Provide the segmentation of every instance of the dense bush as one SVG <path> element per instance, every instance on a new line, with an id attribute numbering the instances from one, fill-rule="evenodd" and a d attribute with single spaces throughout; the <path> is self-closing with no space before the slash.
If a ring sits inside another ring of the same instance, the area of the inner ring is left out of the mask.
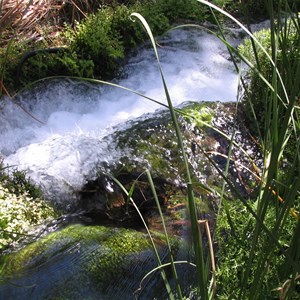
<path id="1" fill-rule="evenodd" d="M 140 24 L 133 23 L 128 16 L 133 12 L 141 13 L 146 19 L 155 35 L 159 35 L 166 31 L 173 23 L 183 19 L 200 22 L 211 17 L 207 7 L 199 4 L 197 0 L 179 0 L 107 1 L 99 1 L 95 5 L 87 1 L 86 6 L 82 3 L 78 3 L 80 9 L 89 13 L 87 18 L 72 19 L 66 29 L 53 34 L 49 28 L 42 28 L 32 36 L 41 36 L 37 40 L 19 37 L 14 38 L 10 47 L 0 48 L 0 78 L 6 87 L 13 89 L 43 77 L 58 75 L 89 77 L 95 77 L 105 79 L 109 79 L 115 76 L 122 58 L 126 55 L 128 50 L 145 41 L 146 35 Z M 237 10 L 241 14 L 247 12 L 254 16 L 263 16 L 267 14 L 263 0 L 255 1 L 213 0 L 215 4 L 232 12 Z M 69 50 L 49 54 L 49 52 L 41 53 L 29 59 L 24 64 L 18 65 L 25 53 L 38 49 L 45 49 L 63 46 Z M 300 1 L 289 1 L 291 9 L 296 7 Z M 64 15 L 60 17 L 65 19 L 67 12 L 65 6 Z M 97 11 L 96 6 L 102 4 L 101 9 Z M 81 21 L 73 27 L 75 20 Z M 275 1 L 275 6 L 283 1 Z M 75 9 L 68 6 L 71 12 Z M 4 92 L 0 87 L 0 93 Z"/>
<path id="2" fill-rule="evenodd" d="M 232 0 L 234 1 L 229 1 L 233 3 L 239 2 L 239 4 L 235 6 L 238 8 L 240 14 L 245 16 L 255 18 L 253 19 L 262 18 L 266 18 L 267 15 L 268 17 L 268 9 L 266 4 L 270 1 L 260 0 L 244 0 L 240 1 Z M 298 11 L 299 9 L 300 1 L 298 0 L 290 0 L 286 1 L 278 0 L 273 0 L 269 3 L 273 2 L 272 3 L 275 11 L 279 11 L 282 10 L 287 11 L 291 10 L 294 11 Z M 229 7 L 233 4 L 228 4 Z"/>
<path id="3" fill-rule="evenodd" d="M 117 60 L 124 57 L 124 49 L 121 40 L 120 34 L 117 32 L 112 30 L 112 24 L 113 8 L 106 8 L 93 15 L 92 15 L 81 23 L 77 25 L 74 40 L 71 46 L 72 50 L 78 53 L 80 58 L 89 59 L 94 62 L 96 74 L 101 74 L 105 77 L 115 70 Z"/>
<path id="4" fill-rule="evenodd" d="M 72 53 L 76 52 L 76 59 L 74 65 L 82 60 L 94 63 L 93 76 L 108 79 L 115 75 L 117 70 L 120 65 L 120 61 L 127 53 L 131 49 L 146 40 L 147 36 L 141 25 L 134 22 L 130 19 L 130 13 L 137 12 L 144 16 L 155 35 L 160 35 L 170 28 L 171 24 L 180 19 L 201 19 L 204 15 L 204 11 L 200 10 L 197 1 L 189 0 L 174 1 L 174 0 L 162 1 L 149 1 L 137 2 L 129 6 L 125 5 L 120 5 L 113 7 L 104 7 L 96 13 L 90 16 L 75 27 L 77 28 L 72 33 L 70 49 Z"/>

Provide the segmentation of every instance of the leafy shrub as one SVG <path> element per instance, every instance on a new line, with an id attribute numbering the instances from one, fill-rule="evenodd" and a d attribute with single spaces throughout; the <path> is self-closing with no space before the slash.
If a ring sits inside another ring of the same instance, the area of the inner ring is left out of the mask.
<path id="1" fill-rule="evenodd" d="M 8 191 L 17 195 L 18 196 L 22 194 L 27 193 L 30 197 L 37 198 L 41 197 L 42 196 L 42 192 L 39 188 L 32 184 L 28 178 L 27 179 L 26 174 L 24 171 L 12 170 L 11 175 L 8 175 L 8 173 L 5 173 L 5 170 L 0 161 L 0 182 L 3 188 L 7 189 Z"/>
<path id="2" fill-rule="evenodd" d="M 3 167 L 0 163 L 0 252 L 9 247 L 15 246 L 16 245 L 30 235 L 36 225 L 42 224 L 46 219 L 55 217 L 56 213 L 52 207 L 43 200 L 41 199 L 42 193 L 40 189 L 32 184 L 31 183 L 24 172 L 17 171 L 13 171 L 11 176 L 7 175 L 4 171 Z"/>
<path id="3" fill-rule="evenodd" d="M 10 44 L 5 48 L 0 48 L 0 73 L 1 79 L 6 89 L 11 90 L 15 87 L 15 83 L 17 72 L 17 67 L 22 55 L 28 51 L 28 44 L 22 39 L 18 41 L 11 40 Z M 0 37 L 1 39 L 1 34 Z"/>
<path id="4" fill-rule="evenodd" d="M 110 78 L 114 75 L 119 66 L 119 62 L 125 55 L 128 50 L 145 41 L 146 35 L 143 29 L 140 25 L 133 22 L 130 18 L 131 12 L 139 12 L 147 17 L 148 15 L 148 21 L 153 30 L 156 35 L 161 34 L 169 28 L 170 24 L 166 16 L 160 11 L 159 7 L 151 2 L 152 6 L 149 4 L 142 5 L 138 3 L 129 7 L 121 5 L 114 8 L 109 7 L 103 8 L 94 15 L 90 16 L 84 21 L 77 25 L 73 40 L 71 47 L 74 52 L 76 52 L 79 58 L 83 58 L 90 59 L 95 64 L 94 73 L 97 77 Z"/>
<path id="5" fill-rule="evenodd" d="M 131 13 L 136 12 L 142 14 L 146 18 L 149 25 L 152 29 L 155 35 L 159 35 L 166 31 L 166 30 L 170 28 L 170 23 L 167 17 L 164 15 L 157 2 L 150 1 L 143 4 L 137 3 L 129 7 L 124 5 L 121 5 L 115 8 L 112 20 L 112 27 L 114 31 L 118 32 L 121 38 L 125 51 L 127 51 L 138 45 L 139 45 L 147 39 L 147 35 L 145 31 L 141 25 L 136 22 L 133 22 L 130 17 Z"/>
<path id="6" fill-rule="evenodd" d="M 57 58 L 61 63 L 61 64 L 65 70 L 62 75 L 66 75 L 82 77 L 91 78 L 94 76 L 94 69 L 95 65 L 93 61 L 90 59 L 79 58 L 76 52 L 72 53 L 63 53 L 63 55 L 57 57 Z"/>
<path id="7" fill-rule="evenodd" d="M 69 52 L 66 48 L 65 50 L 61 49 L 55 53 L 48 53 L 47 51 L 38 53 L 32 57 L 23 62 L 25 63 L 18 66 L 18 74 L 17 78 L 26 86 L 29 77 L 33 81 L 50 76 L 60 76 L 58 75 L 67 76 L 93 77 L 94 71 L 94 62 L 90 59 L 79 58 L 76 52 Z"/>
<path id="8" fill-rule="evenodd" d="M 246 1 L 238 1 L 241 3 L 238 5 L 240 11 L 249 17 L 250 16 L 257 19 L 258 18 L 265 18 L 268 14 L 268 12 L 265 0 L 248 0 Z M 278 11 L 282 10 L 289 11 L 290 8 L 293 11 L 298 11 L 299 9 L 300 1 L 298 0 L 290 0 L 286 1 L 278 0 L 274 0 L 272 1 L 271 1 L 274 8 L 277 12 Z M 234 2 L 238 2 L 236 1 L 231 1 Z"/>
<path id="9" fill-rule="evenodd" d="M 28 193 L 24 192 L 20 194 L 12 193 L 0 183 L 0 252 L 5 249 L 13 246 L 20 242 L 25 236 L 30 235 L 35 226 L 43 223 L 47 218 L 56 216 L 54 211 L 44 200 L 31 198 Z"/>
<path id="10" fill-rule="evenodd" d="M 96 14 L 90 16 L 78 25 L 77 24 L 74 42 L 71 45 L 71 49 L 76 52 L 81 59 L 88 59 L 92 60 L 95 66 L 95 73 L 100 74 L 104 77 L 106 77 L 115 71 L 117 64 L 117 60 L 124 57 L 124 49 L 119 32 L 112 31 L 112 25 L 113 9 L 109 7 L 101 10 Z"/>
<path id="11" fill-rule="evenodd" d="M 161 13 L 166 16 L 171 24 L 179 20 L 186 19 L 198 21 L 202 21 L 208 17 L 207 12 L 208 12 L 207 8 L 200 6 L 198 2 L 191 0 L 167 0 L 163 1 L 157 1 L 157 6 Z"/>
<path id="12" fill-rule="evenodd" d="M 147 37 L 141 25 L 134 22 L 129 17 L 132 12 L 138 12 L 146 18 L 154 34 L 159 36 L 168 29 L 172 23 L 180 19 L 204 20 L 207 8 L 199 8 L 199 2 L 192 0 L 164 0 L 133 1 L 109 1 L 107 6 L 103 6 L 97 12 L 89 15 L 73 28 L 68 25 L 52 39 L 52 32 L 47 29 L 43 29 L 38 34 L 42 37 L 37 41 L 28 39 L 16 38 L 9 49 L 0 48 L 0 75 L 6 87 L 12 90 L 41 78 L 58 75 L 88 77 L 95 77 L 105 79 L 110 79 L 116 75 L 122 59 L 129 50 L 145 41 Z M 26 59 L 23 64 L 19 65 L 24 54 L 37 50 L 33 49 L 44 49 L 45 51 Z M 56 47 L 66 47 L 65 51 L 50 52 L 46 50 Z"/>
<path id="13" fill-rule="evenodd" d="M 112 18 L 112 27 L 114 31 L 118 32 L 121 38 L 123 46 L 125 51 L 127 51 L 142 43 L 146 39 L 146 35 L 142 27 L 138 25 L 130 19 L 130 14 L 134 12 L 141 12 L 143 7 L 139 4 L 135 4 L 134 6 L 128 7 L 124 5 L 121 5 L 115 8 Z"/>

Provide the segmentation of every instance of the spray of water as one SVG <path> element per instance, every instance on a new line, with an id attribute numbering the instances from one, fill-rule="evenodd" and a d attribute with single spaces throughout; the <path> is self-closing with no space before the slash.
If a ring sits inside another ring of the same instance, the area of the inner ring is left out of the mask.
<path id="1" fill-rule="evenodd" d="M 67 80 L 56 80 L 38 87 L 30 91 L 25 92 L 17 99 L 24 108 L 45 124 L 39 123 L 7 99 L 1 100 L 0 117 L 0 152 L 5 157 L 4 163 L 27 171 L 32 180 L 39 184 L 53 196 L 63 198 L 62 194 L 69 194 L 80 189 L 86 181 L 95 175 L 95 168 L 100 162 L 118 160 L 120 154 L 112 145 L 113 141 L 106 137 L 118 126 L 122 126 L 127 120 L 141 116 L 146 113 L 154 112 L 158 109 L 159 105 L 126 91 L 117 88 L 101 85 L 94 85 Z M 159 40 L 160 45 L 159 52 L 169 89 L 174 105 L 178 105 L 185 101 L 235 101 L 237 90 L 237 76 L 230 61 L 225 46 L 215 37 L 204 32 L 183 29 L 172 32 Z M 135 90 L 159 101 L 165 102 L 163 89 L 152 49 L 144 46 L 129 62 L 124 68 L 122 79 L 116 80 L 119 84 Z"/>

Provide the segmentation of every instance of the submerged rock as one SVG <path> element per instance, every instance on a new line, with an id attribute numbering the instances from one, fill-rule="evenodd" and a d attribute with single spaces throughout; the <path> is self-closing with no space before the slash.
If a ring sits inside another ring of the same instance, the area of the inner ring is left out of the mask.
<path id="1" fill-rule="evenodd" d="M 52 177 L 51 168 L 45 165 L 36 180 L 47 178 L 43 183 L 51 201 L 64 211 L 75 212 L 91 219 L 98 224 L 107 226 L 92 226 L 72 225 L 50 234 L 14 253 L 2 257 L 3 268 L 0 289 L 0 298 L 27 299 L 132 299 L 137 289 L 141 299 L 167 299 L 165 287 L 159 274 L 155 273 L 144 281 L 142 277 L 157 266 L 157 261 L 146 234 L 132 229 L 116 228 L 116 224 L 123 226 L 140 226 L 140 217 L 136 212 L 133 201 L 151 228 L 161 232 L 161 224 L 157 217 L 157 205 L 145 169 L 150 170 L 158 198 L 161 205 L 169 232 L 172 237 L 173 249 L 176 259 L 183 260 L 190 259 L 191 247 L 184 239 L 189 240 L 188 226 L 185 222 L 186 188 L 185 171 L 181 153 L 177 146 L 177 139 L 168 111 L 160 110 L 153 114 L 147 115 L 129 122 L 100 140 L 84 137 L 72 142 L 76 147 L 71 149 L 73 153 L 69 160 L 77 153 L 76 168 L 70 163 L 71 172 L 84 166 L 84 176 L 79 174 L 78 185 L 71 180 L 67 183 L 68 189 L 64 189 L 65 179 Z M 214 206 L 218 204 L 218 191 L 222 188 L 223 180 L 218 170 L 225 172 L 228 152 L 232 152 L 228 167 L 227 179 L 242 193 L 250 194 L 254 188 L 250 185 L 252 164 L 258 151 L 250 140 L 233 103 L 188 103 L 180 107 L 179 122 L 192 175 L 199 219 L 213 221 Z M 192 266 L 184 264 L 179 270 L 181 285 L 187 298 L 193 287 L 194 271 Z M 165 263 L 168 253 L 164 238 L 156 233 L 154 237 L 161 258 Z M 57 151 L 58 160 L 67 155 Z M 64 178 L 70 174 L 66 164 Z M 102 147 L 101 152 L 97 151 L 97 146 Z M 231 145 L 232 137 L 236 143 Z M 86 154 L 85 148 L 90 149 Z M 110 160 L 106 159 L 110 153 Z"/>
<path id="2" fill-rule="evenodd" d="M 159 271 L 155 272 L 142 281 L 143 277 L 150 271 L 158 265 L 149 237 L 144 233 L 131 229 L 97 226 L 86 226 L 75 224 L 53 233 L 29 245 L 18 252 L 2 257 L 2 262 L 4 266 L 0 283 L 0 299 L 7 299 L 121 299 L 133 299 L 135 292 L 139 299 L 166 299 L 167 295 Z M 153 238 L 162 262 L 168 262 L 168 252 L 164 238 L 159 233 L 153 233 Z M 178 272 L 181 282 L 187 286 L 192 283 L 191 276 L 194 270 L 191 265 L 185 265 L 178 268 Z M 179 246 L 179 239 L 174 237 L 171 240 L 173 252 L 180 259 L 188 259 L 188 251 Z M 170 277 L 170 269 L 166 268 L 166 275 Z"/>

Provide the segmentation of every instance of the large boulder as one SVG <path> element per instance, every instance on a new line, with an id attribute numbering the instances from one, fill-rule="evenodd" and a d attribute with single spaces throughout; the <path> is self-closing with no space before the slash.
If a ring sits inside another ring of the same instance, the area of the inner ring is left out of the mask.
<path id="1" fill-rule="evenodd" d="M 169 200 L 172 195 L 184 194 L 186 186 L 186 172 L 181 152 L 178 148 L 178 142 L 168 110 L 160 110 L 155 113 L 127 122 L 124 129 L 115 131 L 110 137 L 115 149 L 119 154 L 119 159 L 112 164 L 107 164 L 106 169 L 101 165 L 98 169 L 97 179 L 88 181 L 81 191 L 81 205 L 85 208 L 95 208 L 97 203 L 105 203 L 106 207 L 113 208 L 124 206 L 128 199 L 116 181 L 120 183 L 127 191 L 131 191 L 132 198 L 141 209 L 155 205 L 151 189 L 145 170 L 150 171 L 159 199 L 163 203 Z M 256 144 L 251 140 L 241 115 L 236 113 L 236 103 L 221 103 L 204 102 L 200 103 L 186 103 L 178 109 L 179 122 L 183 138 L 196 195 L 209 201 L 215 201 L 213 189 L 217 191 L 221 189 L 223 184 L 223 178 L 219 171 L 225 172 L 228 154 L 232 153 L 229 161 L 227 177 L 239 192 L 245 195 L 250 195 L 255 187 L 251 185 L 255 176 L 255 169 L 253 169 L 253 162 L 259 163 L 260 156 Z M 132 186 L 136 187 L 132 192 Z M 235 141 L 232 145 L 231 140 Z"/>
<path id="2" fill-rule="evenodd" d="M 4 264 L 0 286 L 0 299 L 110 299 L 133 299 L 135 294 L 142 299 L 167 298 L 166 290 L 158 270 L 143 280 L 144 276 L 159 264 L 147 234 L 132 229 L 98 226 L 86 226 L 75 224 L 50 234 L 36 242 L 29 245 L 16 253 L 4 256 L 1 259 Z M 185 264 L 178 267 L 178 274 L 184 291 L 193 281 L 194 267 Z M 165 263 L 169 261 L 165 239 L 158 233 L 151 233 L 161 260 Z M 183 247 L 182 240 L 179 248 L 179 238 L 174 236 L 171 240 L 173 254 L 180 259 L 189 259 L 188 249 Z M 170 280 L 170 284 L 174 287 L 174 283 L 171 278 L 170 268 L 165 268 L 166 274 Z"/>
<path id="3" fill-rule="evenodd" d="M 119 186 L 110 177 L 117 178 L 128 190 L 138 178 L 140 191 L 138 202 L 144 201 L 150 190 L 142 188 L 143 184 L 149 187 L 145 176 L 140 176 L 146 169 L 150 170 L 157 188 L 163 199 L 170 190 L 184 188 L 186 179 L 184 166 L 169 111 L 165 109 L 161 109 L 152 114 L 148 114 L 116 127 L 114 132 L 103 137 L 99 137 L 95 135 L 62 136 L 58 137 L 54 136 L 42 143 L 36 143 L 22 148 L 15 154 L 9 157 L 5 162 L 22 166 L 23 161 L 34 161 L 29 165 L 25 166 L 28 176 L 43 189 L 46 198 L 58 208 L 64 212 L 75 212 L 83 210 L 98 210 L 103 211 L 108 208 L 122 206 L 126 201 L 126 197 Z M 238 188 L 244 193 L 249 191 L 246 180 L 252 176 L 246 169 L 253 163 L 247 158 L 248 154 L 255 159 L 257 150 L 249 138 L 242 122 L 236 122 L 236 115 L 235 103 L 221 103 L 203 102 L 201 103 L 186 103 L 179 108 L 179 121 L 195 187 L 197 184 L 220 188 L 222 184 L 222 178 L 211 162 L 213 161 L 224 172 L 226 165 L 226 157 L 229 152 L 232 134 L 241 147 L 235 145 L 232 150 L 232 158 L 230 162 L 229 175 Z"/>

